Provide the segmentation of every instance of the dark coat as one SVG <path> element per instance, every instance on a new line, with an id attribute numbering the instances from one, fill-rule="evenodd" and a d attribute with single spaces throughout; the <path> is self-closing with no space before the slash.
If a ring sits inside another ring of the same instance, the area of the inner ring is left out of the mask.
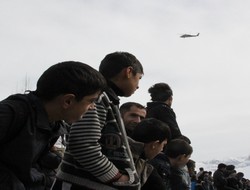
<path id="1" fill-rule="evenodd" d="M 149 163 L 156 169 L 158 173 L 161 177 L 163 182 L 164 182 L 166 189 L 166 190 L 170 190 L 171 189 L 170 184 L 171 168 L 170 162 L 169 161 L 167 157 L 164 153 L 159 153 L 154 159 L 150 160 L 150 162 Z"/>
<path id="2" fill-rule="evenodd" d="M 40 100 L 32 93 L 23 95 L 20 94 L 11 96 L 0 102 L 0 146 L 1 150 L 0 163 L 0 189 L 16 189 L 20 190 L 25 188 L 30 189 L 43 189 L 51 182 L 47 178 L 46 174 L 49 170 L 57 168 L 61 160 L 57 156 L 50 152 L 50 148 L 53 146 L 57 139 L 61 134 L 65 133 L 64 129 L 66 124 L 60 121 L 53 124 L 49 123 L 48 116 Z"/>
<path id="3" fill-rule="evenodd" d="M 184 170 L 185 169 L 172 167 L 169 160 L 165 154 L 163 153 L 159 153 L 154 159 L 150 161 L 150 164 L 152 164 L 158 172 L 166 186 L 166 190 L 188 190 L 190 189 L 190 185 L 186 177 L 187 176 Z"/>
<path id="4" fill-rule="evenodd" d="M 146 117 L 149 118 L 155 118 L 164 122 L 167 123 L 170 128 L 171 132 L 172 139 L 174 139 L 182 136 L 182 135 L 177 122 L 175 113 L 171 107 L 170 107 L 166 104 L 162 102 L 151 102 L 147 103 L 147 113 Z"/>
<path id="5" fill-rule="evenodd" d="M 137 172 L 140 177 L 141 187 L 142 185 L 141 190 L 153 190 L 151 189 L 158 190 L 166 190 L 166 187 L 162 179 L 162 178 L 157 171 L 148 161 L 145 157 L 144 152 L 144 143 L 142 143 L 135 141 L 129 137 L 128 138 L 132 154 L 135 161 L 135 165 Z"/>
<path id="6" fill-rule="evenodd" d="M 214 184 L 214 185 L 217 189 L 218 190 L 224 190 L 224 188 L 227 184 L 227 181 L 224 175 L 223 171 L 222 171 L 218 169 L 214 172 L 213 176 Z"/>

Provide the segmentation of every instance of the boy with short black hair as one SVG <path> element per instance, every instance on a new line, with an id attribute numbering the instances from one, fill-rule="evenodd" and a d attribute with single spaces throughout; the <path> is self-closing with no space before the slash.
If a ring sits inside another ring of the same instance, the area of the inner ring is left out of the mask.
<path id="1" fill-rule="evenodd" d="M 188 182 L 186 182 L 184 177 L 186 174 L 183 168 L 187 163 L 193 151 L 193 149 L 190 145 L 189 143 L 184 140 L 180 139 L 173 139 L 167 144 L 164 150 L 164 154 L 163 152 L 157 155 L 157 157 L 150 162 L 157 170 L 162 177 L 166 184 L 166 186 L 172 190 L 189 190 L 190 188 Z"/>
<path id="2" fill-rule="evenodd" d="M 147 105 L 147 118 L 152 117 L 160 120 L 166 123 L 167 123 L 170 128 L 172 136 L 172 139 L 178 138 L 182 136 L 181 132 L 176 119 L 176 115 L 173 109 L 172 108 L 173 96 L 173 92 L 169 85 L 165 83 L 161 82 L 162 83 L 157 83 L 152 86 L 147 90 L 150 94 L 152 102 L 148 102 Z"/>
<path id="3" fill-rule="evenodd" d="M 46 175 L 45 171 L 57 168 L 60 160 L 53 156 L 50 150 L 53 145 L 61 134 L 65 133 L 66 123 L 71 123 L 81 118 L 86 111 L 94 105 L 94 102 L 106 85 L 106 81 L 101 74 L 91 67 L 85 64 L 78 62 L 69 61 L 56 64 L 47 69 L 41 76 L 37 83 L 37 89 L 27 94 L 20 94 L 12 95 L 0 102 L 0 147 L 1 151 L 0 162 L 0 189 L 23 190 L 29 189 L 34 190 L 50 188 L 51 181 Z"/>
<path id="4" fill-rule="evenodd" d="M 99 70 L 107 80 L 108 86 L 96 102 L 96 106 L 94 110 L 89 110 L 81 120 L 73 124 L 70 131 L 69 140 L 60 169 L 57 175 L 57 179 L 53 189 L 62 189 L 66 187 L 69 189 L 118 189 L 122 188 L 126 189 L 139 187 L 139 181 L 135 169 L 130 149 L 128 145 L 127 138 L 119 110 L 119 96 L 123 96 L 127 97 L 132 95 L 138 87 L 139 81 L 142 77 L 143 73 L 143 69 L 141 64 L 135 56 L 127 52 L 114 52 L 105 56 L 100 65 Z"/>

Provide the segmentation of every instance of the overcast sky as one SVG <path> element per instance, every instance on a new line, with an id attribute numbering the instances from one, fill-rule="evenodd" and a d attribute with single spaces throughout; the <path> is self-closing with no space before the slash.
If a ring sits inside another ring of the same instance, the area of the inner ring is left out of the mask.
<path id="1" fill-rule="evenodd" d="M 0 84 L 1 88 L 0 95 L 1 100 L 10 94 L 23 91 L 26 82 L 29 89 L 34 90 L 37 79 L 46 68 L 61 61 L 72 60 L 84 62 L 97 69 L 100 62 L 106 54 L 116 51 L 127 51 L 135 55 L 144 66 L 145 74 L 140 84 L 140 89 L 130 98 L 122 98 L 120 102 L 135 101 L 145 105 L 150 99 L 147 89 L 155 83 L 162 82 L 168 83 L 174 91 L 174 100 L 173 105 L 181 131 L 191 139 L 194 152 L 192 156 L 194 160 L 198 161 L 246 156 L 250 155 L 250 127 L 250 74 L 250 55 L 249 51 L 250 43 L 249 33 L 250 29 L 250 0 L 128 0 L 124 1 L 118 0 L 24 0 L 1 0 L 0 5 L 0 47 L 1 55 Z M 179 38 L 184 33 L 195 34 L 199 32 L 201 36 L 194 38 Z"/>

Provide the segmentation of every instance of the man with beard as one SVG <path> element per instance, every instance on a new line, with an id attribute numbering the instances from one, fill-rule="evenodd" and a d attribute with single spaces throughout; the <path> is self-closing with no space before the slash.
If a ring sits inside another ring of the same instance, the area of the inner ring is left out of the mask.
<path id="1" fill-rule="evenodd" d="M 123 104 L 122 104 L 120 108 L 121 115 L 124 122 L 124 124 L 126 129 L 127 135 L 131 137 L 131 136 L 133 133 L 133 131 L 137 124 L 141 122 L 141 120 L 145 119 L 146 113 L 146 108 L 142 105 L 138 103 L 134 102 L 127 102 Z"/>

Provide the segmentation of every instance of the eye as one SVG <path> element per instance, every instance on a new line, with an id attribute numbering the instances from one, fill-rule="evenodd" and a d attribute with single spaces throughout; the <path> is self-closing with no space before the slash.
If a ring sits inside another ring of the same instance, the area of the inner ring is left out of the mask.
<path id="1" fill-rule="evenodd" d="M 96 102 L 97 98 L 93 98 L 92 100 L 91 98 L 89 102 L 92 104 L 94 104 Z"/>

